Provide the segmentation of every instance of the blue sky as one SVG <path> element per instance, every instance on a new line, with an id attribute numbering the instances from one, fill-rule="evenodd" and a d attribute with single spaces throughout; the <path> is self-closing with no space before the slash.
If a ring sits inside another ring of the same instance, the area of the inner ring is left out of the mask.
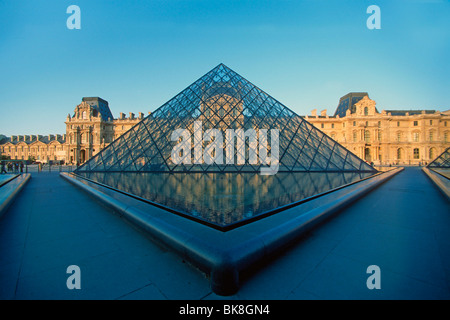
<path id="1" fill-rule="evenodd" d="M 443 111 L 450 109 L 449 95 L 450 81 L 450 4 L 448 0 L 333 1 L 319 0 L 298 1 L 278 0 L 154 0 L 150 1 L 40 0 L 0 0 L 0 135 L 65 133 L 65 118 L 85 96 L 98 96 L 108 101 L 113 115 L 153 111 L 217 65 L 223 63 L 299 114 L 305 115 L 316 109 L 334 113 L 340 97 L 351 91 L 366 91 L 377 103 L 377 109 L 435 109 Z M 66 27 L 67 7 L 74 4 L 81 8 L 81 30 L 70 30 Z M 381 30 L 370 30 L 366 27 L 367 7 L 374 4 L 381 8 Z"/>

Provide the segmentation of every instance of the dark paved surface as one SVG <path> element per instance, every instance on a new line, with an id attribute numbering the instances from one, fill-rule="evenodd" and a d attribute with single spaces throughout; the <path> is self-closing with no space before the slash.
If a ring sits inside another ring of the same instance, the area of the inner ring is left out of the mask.
<path id="1" fill-rule="evenodd" d="M 333 218 L 311 232 L 300 241 L 261 268 L 246 276 L 238 293 L 226 299 L 450 299 L 450 204 L 418 167 L 405 170 Z M 32 178 L 0 221 L 0 299 L 224 299 L 212 293 L 206 277 L 167 249 L 156 244 L 96 200 L 59 177 L 58 173 L 32 173 Z M 81 290 L 69 290 L 65 284 L 69 275 L 65 272 L 69 265 L 79 265 L 81 272 Z M 378 265 L 381 271 L 381 289 L 369 290 L 365 283 L 369 276 L 366 272 L 368 265 Z"/>

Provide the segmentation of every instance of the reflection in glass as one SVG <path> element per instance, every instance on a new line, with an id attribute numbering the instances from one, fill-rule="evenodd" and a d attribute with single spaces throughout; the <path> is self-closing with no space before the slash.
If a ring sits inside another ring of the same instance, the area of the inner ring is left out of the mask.
<path id="1" fill-rule="evenodd" d="M 160 204 L 188 217 L 196 219 L 219 228 L 228 228 L 238 223 L 247 222 L 268 214 L 281 207 L 304 200 L 308 198 L 373 175 L 373 173 L 357 173 L 353 172 L 341 173 L 334 172 L 328 173 L 309 172 L 287 173 L 280 173 L 270 176 L 248 173 L 196 173 L 184 174 L 152 173 L 111 173 L 97 172 L 85 173 L 81 172 L 77 175 L 133 195 L 153 203 Z"/>

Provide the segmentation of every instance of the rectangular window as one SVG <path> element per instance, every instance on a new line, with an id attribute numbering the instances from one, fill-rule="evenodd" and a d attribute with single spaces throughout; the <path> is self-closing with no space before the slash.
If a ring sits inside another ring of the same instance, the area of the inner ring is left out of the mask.
<path id="1" fill-rule="evenodd" d="M 413 125 L 416 126 L 418 126 L 418 121 L 414 121 Z"/>
<path id="2" fill-rule="evenodd" d="M 332 123 L 331 126 L 331 128 L 334 128 L 334 123 Z"/>
<path id="3" fill-rule="evenodd" d="M 413 151 L 414 160 L 415 159 L 419 159 L 420 157 L 419 149 L 417 148 L 416 147 Z"/>
<path id="4" fill-rule="evenodd" d="M 398 121 L 397 123 L 397 127 L 400 127 L 400 122 Z"/>
<path id="5" fill-rule="evenodd" d="M 419 133 L 418 132 L 414 132 L 413 135 L 413 141 L 415 142 L 419 142 Z"/>
<path id="6" fill-rule="evenodd" d="M 370 143 L 370 132 L 367 130 L 365 130 L 364 134 L 364 138 L 366 143 Z"/>

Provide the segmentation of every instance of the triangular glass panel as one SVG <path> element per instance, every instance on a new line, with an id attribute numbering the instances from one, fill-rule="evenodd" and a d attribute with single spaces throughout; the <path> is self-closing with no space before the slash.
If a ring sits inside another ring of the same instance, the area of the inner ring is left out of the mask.
<path id="1" fill-rule="evenodd" d="M 426 167 L 435 168 L 450 168 L 450 147 L 449 147 L 441 154 Z"/>

